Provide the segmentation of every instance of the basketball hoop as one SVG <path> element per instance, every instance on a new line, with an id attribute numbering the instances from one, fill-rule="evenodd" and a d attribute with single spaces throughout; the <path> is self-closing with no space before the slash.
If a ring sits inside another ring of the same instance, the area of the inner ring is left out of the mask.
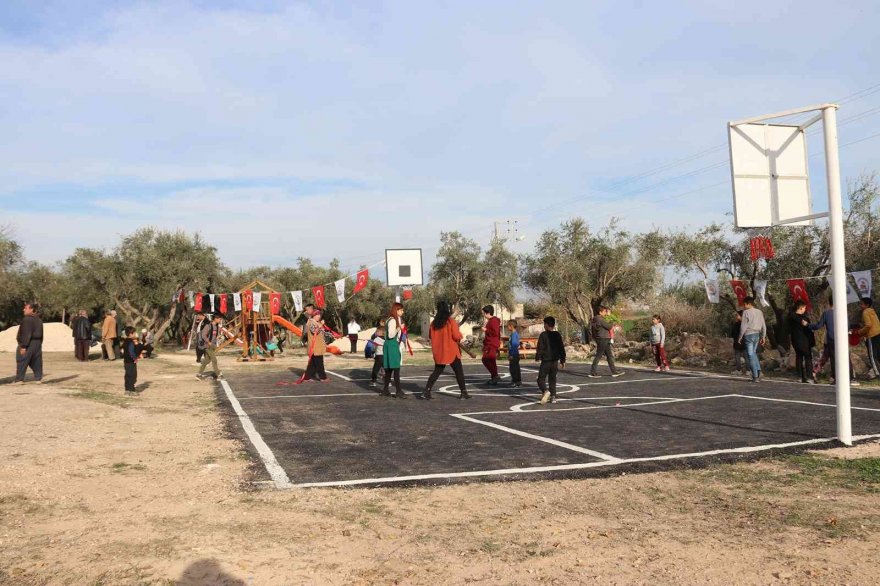
<path id="1" fill-rule="evenodd" d="M 775 257 L 775 252 L 770 238 L 763 236 L 756 236 L 749 239 L 750 247 L 750 257 L 753 262 L 761 259 L 769 260 Z"/>

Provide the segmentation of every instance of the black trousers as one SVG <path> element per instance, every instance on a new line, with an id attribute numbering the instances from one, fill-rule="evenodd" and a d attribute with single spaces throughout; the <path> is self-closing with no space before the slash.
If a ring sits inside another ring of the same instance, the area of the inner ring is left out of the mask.
<path id="1" fill-rule="evenodd" d="M 77 360 L 82 361 L 88 361 L 89 350 L 91 341 L 88 339 L 75 339 L 75 356 Z"/>
<path id="2" fill-rule="evenodd" d="M 514 357 L 509 357 L 509 369 L 512 383 L 520 384 L 522 381 L 522 377 L 520 365 L 520 356 Z"/>
<path id="3" fill-rule="evenodd" d="M 457 383 L 461 392 L 466 393 L 466 384 L 461 360 L 457 357 L 449 366 L 451 367 L 455 375 Z M 434 370 L 429 377 L 425 388 L 431 390 L 438 379 L 445 369 L 447 365 L 435 364 Z"/>
<path id="4" fill-rule="evenodd" d="M 552 396 L 556 395 L 557 378 L 559 367 L 559 361 L 542 361 L 539 368 L 538 378 L 537 380 L 538 386 L 542 393 L 548 390 L 548 380 L 549 382 L 549 390 Z"/>
<path id="5" fill-rule="evenodd" d="M 358 336 L 355 334 L 353 334 L 348 336 L 351 346 L 351 353 L 355 353 L 357 352 L 357 348 Z"/>
<path id="6" fill-rule="evenodd" d="M 812 353 L 808 351 L 804 352 L 795 348 L 795 353 L 796 371 L 802 381 L 807 380 L 807 377 L 813 377 Z"/>
<path id="7" fill-rule="evenodd" d="M 865 338 L 865 343 L 869 360 L 873 371 L 880 377 L 880 336 L 875 336 L 874 338 Z"/>
<path id="8" fill-rule="evenodd" d="M 387 392 L 391 381 L 393 377 L 395 387 L 397 394 L 402 394 L 400 382 L 400 368 L 394 369 L 385 369 L 384 384 L 384 392 Z"/>
<path id="9" fill-rule="evenodd" d="M 43 376 L 42 351 L 42 340 L 31 340 L 31 341 L 23 357 L 20 353 L 20 347 L 16 349 L 16 381 L 24 381 L 27 370 L 30 367 L 37 381 L 41 380 Z"/>
<path id="10" fill-rule="evenodd" d="M 124 387 L 126 392 L 135 392 L 135 387 L 137 380 L 137 363 L 124 363 Z"/>
<path id="11" fill-rule="evenodd" d="M 371 382 L 377 382 L 379 373 L 383 366 L 383 354 L 375 354 L 374 357 L 374 362 L 372 367 L 371 376 Z"/>
<path id="12" fill-rule="evenodd" d="M 305 374 L 305 380 L 317 378 L 321 380 L 326 380 L 327 376 L 324 365 L 324 356 L 313 355 L 309 360 Z"/>
<path id="13" fill-rule="evenodd" d="M 613 374 L 617 372 L 614 359 L 611 340 L 606 338 L 596 338 L 597 350 L 591 368 L 591 374 L 597 374 L 597 369 L 600 359 L 604 356 L 608 363 L 610 369 Z"/>
<path id="14" fill-rule="evenodd" d="M 143 346 L 143 351 L 146 358 L 151 358 L 154 350 L 154 346 L 151 344 L 147 344 Z"/>

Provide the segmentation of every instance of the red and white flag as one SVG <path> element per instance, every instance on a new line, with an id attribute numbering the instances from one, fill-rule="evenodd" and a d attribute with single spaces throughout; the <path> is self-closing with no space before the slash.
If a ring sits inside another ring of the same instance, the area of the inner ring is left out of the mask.
<path id="1" fill-rule="evenodd" d="M 219 309 L 220 313 L 224 315 L 228 313 L 228 309 L 227 294 L 219 294 Z"/>
<path id="2" fill-rule="evenodd" d="M 746 286 L 744 282 L 740 280 L 731 280 L 730 283 L 738 302 L 738 305 L 742 306 L 744 302 L 744 298 L 748 295 Z"/>
<path id="3" fill-rule="evenodd" d="M 253 293 L 251 290 L 247 290 L 242 293 L 242 302 L 244 311 L 252 311 L 253 303 Z"/>
<path id="4" fill-rule="evenodd" d="M 270 309 L 271 315 L 277 315 L 280 313 L 281 305 L 281 293 L 276 293 L 272 292 L 274 293 L 270 293 Z"/>
<path id="5" fill-rule="evenodd" d="M 325 305 L 324 285 L 312 287 L 312 291 L 315 302 L 315 305 L 319 308 L 324 309 L 326 304 Z"/>
<path id="6" fill-rule="evenodd" d="M 808 312 L 812 309 L 806 288 L 806 283 L 804 279 L 789 279 L 787 282 L 793 301 L 802 301 L 806 304 Z"/>
<path id="7" fill-rule="evenodd" d="M 193 309 L 197 312 L 202 312 L 203 308 L 203 294 L 200 292 L 196 292 L 194 299 L 194 304 Z"/>
<path id="8" fill-rule="evenodd" d="M 356 278 L 356 283 L 353 290 L 353 294 L 355 294 L 362 290 L 366 287 L 369 280 L 369 269 L 363 269 L 357 273 Z"/>

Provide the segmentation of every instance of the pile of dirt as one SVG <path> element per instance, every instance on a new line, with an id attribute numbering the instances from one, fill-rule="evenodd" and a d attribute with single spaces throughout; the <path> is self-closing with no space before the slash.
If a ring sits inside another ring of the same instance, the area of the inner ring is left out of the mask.
<path id="1" fill-rule="evenodd" d="M 57 322 L 55 323 L 44 323 L 43 352 L 73 352 L 74 348 L 74 342 L 71 328 L 65 324 Z M 15 352 L 17 347 L 17 338 L 19 327 L 14 326 L 0 332 L 0 351 L 7 352 Z"/>

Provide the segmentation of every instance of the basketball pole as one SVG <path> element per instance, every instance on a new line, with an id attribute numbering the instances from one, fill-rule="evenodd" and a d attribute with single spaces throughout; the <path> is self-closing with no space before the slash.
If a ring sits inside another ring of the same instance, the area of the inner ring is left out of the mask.
<path id="1" fill-rule="evenodd" d="M 834 340 L 835 338 L 834 353 L 836 380 L 837 432 L 838 441 L 848 446 L 852 446 L 852 436 L 850 394 L 850 380 L 847 299 L 847 288 L 842 200 L 841 193 L 836 113 L 837 105 L 828 105 L 822 109 L 828 199 L 829 203 L 829 224 L 833 290 Z"/>

